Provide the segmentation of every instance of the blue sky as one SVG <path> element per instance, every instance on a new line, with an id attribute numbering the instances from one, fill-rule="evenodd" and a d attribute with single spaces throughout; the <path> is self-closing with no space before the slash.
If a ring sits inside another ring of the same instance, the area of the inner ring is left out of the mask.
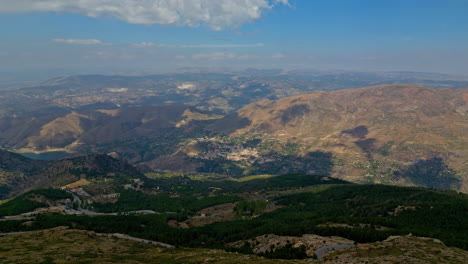
<path id="1" fill-rule="evenodd" d="M 377 71 L 419 71 L 461 74 L 468 75 L 468 0 L 237 0 L 181 0 L 173 1 L 151 0 L 113 0 L 111 4 L 104 0 L 0 0 L 0 81 L 9 79 L 43 79 L 58 75 L 100 73 L 156 72 L 176 69 L 181 67 L 288 68 L 337 69 Z"/>

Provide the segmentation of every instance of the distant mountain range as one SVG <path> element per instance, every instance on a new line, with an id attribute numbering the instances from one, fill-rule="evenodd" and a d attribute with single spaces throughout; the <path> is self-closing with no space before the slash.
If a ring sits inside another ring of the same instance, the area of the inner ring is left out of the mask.
<path id="1" fill-rule="evenodd" d="M 145 171 L 162 171 L 186 173 L 214 173 L 231 175 L 301 173 L 328 175 L 352 181 L 424 186 L 434 188 L 468 191 L 467 167 L 468 151 L 467 81 L 455 76 L 405 72 L 377 73 L 294 71 L 251 71 L 239 73 L 192 73 L 145 76 L 77 76 L 53 79 L 39 87 L 0 91 L 0 146 L 11 151 L 37 154 L 61 151 L 72 157 L 96 153 L 107 153 L 117 158 L 123 158 Z M 367 85 L 387 83 L 398 83 L 405 80 L 430 85 L 439 89 L 417 85 L 391 84 L 355 89 Z"/>
<path id="2" fill-rule="evenodd" d="M 272 100 L 314 91 L 331 91 L 387 84 L 409 83 L 428 86 L 434 88 L 468 88 L 468 77 L 428 73 L 402 72 L 363 72 L 341 71 L 293 70 L 267 70 L 249 69 L 241 72 L 202 72 L 194 73 L 190 72 L 139 76 L 130 76 L 116 75 L 112 76 L 98 75 L 71 76 L 52 79 L 36 86 L 23 88 L 12 87 L 0 90 L 0 117 L 37 116 L 49 115 L 53 113 L 65 113 L 71 110 L 94 109 L 114 109 L 122 107 L 148 105 L 179 104 L 193 106 L 200 110 L 221 114 L 231 113 L 248 104 L 263 99 L 268 99 Z"/>
<path id="3" fill-rule="evenodd" d="M 91 109 L 72 111 L 59 116 L 12 118 L 0 119 L 2 130 L 2 145 L 10 147 L 31 149 L 40 151 L 48 148 L 61 149 L 68 151 L 79 149 L 80 145 L 103 144 L 117 141 L 163 134 L 166 129 L 170 128 L 179 127 L 193 120 L 200 119 L 209 119 L 209 116 L 196 112 L 191 112 L 190 107 L 179 105 L 166 105 L 162 106 L 149 106 L 129 107 L 109 110 L 105 109 Z"/>

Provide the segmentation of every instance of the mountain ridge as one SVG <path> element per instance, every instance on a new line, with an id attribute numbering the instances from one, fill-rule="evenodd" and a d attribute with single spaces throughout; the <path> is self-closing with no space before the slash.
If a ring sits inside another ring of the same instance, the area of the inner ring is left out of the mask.
<path id="1" fill-rule="evenodd" d="M 347 180 L 357 180 L 362 175 L 371 174 L 370 170 L 361 169 L 357 166 L 376 166 L 370 162 L 382 162 L 374 173 L 383 175 L 383 170 L 391 169 L 392 173 L 397 172 L 390 164 L 396 161 L 404 167 L 421 161 L 440 158 L 447 162 L 449 166 L 462 173 L 461 177 L 465 182 L 468 168 L 465 162 L 468 157 L 468 97 L 468 90 L 434 89 L 416 85 L 387 85 L 329 92 L 315 92 L 274 100 L 262 100 L 244 107 L 238 111 L 235 117 L 229 116 L 213 125 L 210 129 L 227 132 L 232 137 L 254 135 L 258 138 L 273 138 L 284 143 L 295 143 L 300 145 L 302 154 L 312 151 L 332 152 L 336 163 L 349 163 L 341 168 L 334 167 L 334 175 L 344 175 Z M 235 124 L 238 119 L 244 120 L 244 126 L 227 129 L 225 124 Z M 352 161 L 361 163 L 350 169 Z"/>
<path id="2" fill-rule="evenodd" d="M 8 198 L 22 193 L 28 190 L 40 188 L 51 187 L 58 188 L 64 185 L 83 179 L 102 179 L 106 178 L 113 179 L 131 178 L 144 179 L 145 177 L 141 172 L 126 162 L 121 160 L 116 159 L 104 154 L 96 154 L 53 161 L 47 161 L 33 160 L 11 152 L 0 150 L 0 199 Z M 13 163 L 14 166 L 8 166 Z"/>
<path id="3" fill-rule="evenodd" d="M 10 148 L 22 152 L 65 150 L 76 155 L 95 152 L 108 153 L 115 157 L 125 158 L 131 163 L 149 171 L 192 173 L 216 173 L 234 176 L 254 174 L 274 174 L 299 173 L 329 175 L 354 182 L 414 185 L 442 189 L 455 189 L 467 192 L 468 154 L 468 89 L 435 89 L 418 85 L 395 84 L 327 92 L 313 92 L 274 100 L 264 99 L 248 105 L 233 113 L 223 116 L 203 112 L 191 106 L 176 105 L 154 106 L 134 106 L 115 109 L 90 109 L 74 110 L 62 116 L 42 119 L 38 118 L 26 123 L 26 127 L 14 126 L 3 119 L 3 143 L 10 143 Z"/>

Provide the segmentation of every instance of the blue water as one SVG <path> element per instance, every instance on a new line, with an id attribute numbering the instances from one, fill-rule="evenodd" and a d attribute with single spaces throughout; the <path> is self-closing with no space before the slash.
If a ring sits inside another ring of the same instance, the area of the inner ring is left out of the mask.
<path id="1" fill-rule="evenodd" d="M 72 154 L 67 152 L 61 151 L 55 151 L 51 152 L 48 152 L 39 154 L 31 153 L 17 153 L 31 159 L 40 160 L 57 160 L 65 158 L 71 155 Z"/>

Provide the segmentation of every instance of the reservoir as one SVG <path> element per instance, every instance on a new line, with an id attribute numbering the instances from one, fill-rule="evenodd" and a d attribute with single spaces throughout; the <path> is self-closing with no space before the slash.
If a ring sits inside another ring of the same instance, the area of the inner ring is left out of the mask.
<path id="1" fill-rule="evenodd" d="M 46 152 L 38 154 L 36 153 L 27 153 L 29 152 L 21 153 L 16 153 L 28 158 L 36 160 L 57 160 L 65 158 L 71 156 L 72 154 L 67 152 L 61 151 L 54 151 L 50 152 Z"/>

